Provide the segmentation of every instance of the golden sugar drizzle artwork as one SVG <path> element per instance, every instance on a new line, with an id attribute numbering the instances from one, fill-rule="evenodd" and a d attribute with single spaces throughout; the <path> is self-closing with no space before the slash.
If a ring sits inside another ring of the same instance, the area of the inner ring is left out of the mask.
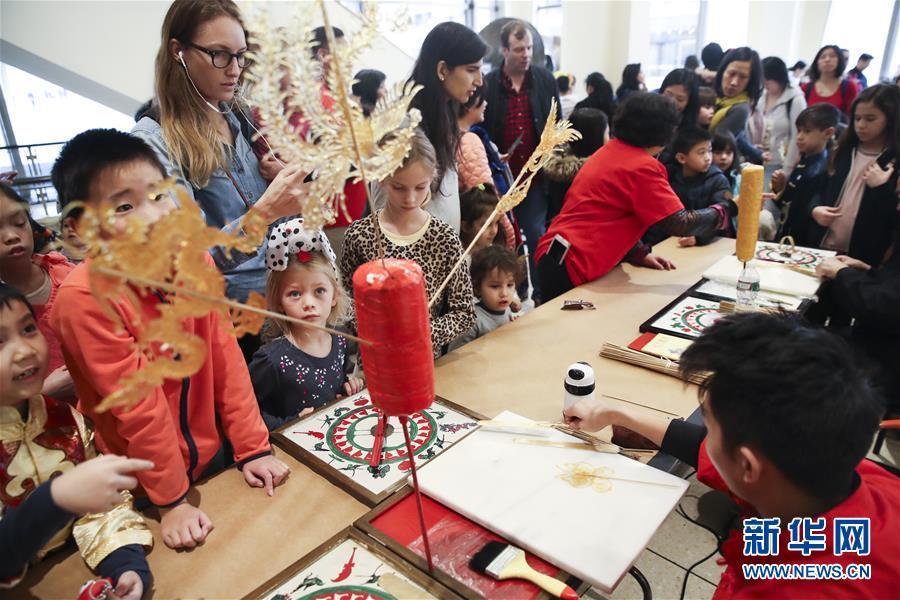
<path id="1" fill-rule="evenodd" d="M 562 472 L 557 476 L 575 488 L 581 488 L 592 487 L 595 492 L 602 493 L 612 491 L 612 485 L 608 477 L 612 477 L 614 473 L 613 469 L 603 466 L 596 466 L 583 462 L 577 463 L 569 463 L 557 466 Z"/>
<path id="2" fill-rule="evenodd" d="M 214 311 L 221 313 L 224 324 L 231 321 L 230 309 L 236 308 L 238 334 L 258 332 L 264 318 L 245 309 L 266 306 L 263 297 L 253 292 L 245 306 L 226 299 L 224 277 L 207 257 L 209 248 L 217 246 L 226 251 L 254 252 L 262 242 L 267 230 L 266 222 L 252 209 L 245 215 L 237 232 L 229 233 L 207 226 L 198 207 L 183 189 L 170 179 L 163 182 L 150 195 L 151 200 L 158 200 L 160 194 L 172 194 L 179 207 L 150 226 L 135 216 L 127 220 L 123 231 L 118 231 L 114 207 L 108 204 L 95 207 L 77 203 L 73 206 L 84 210 L 79 226 L 90 260 L 90 280 L 91 290 L 101 308 L 119 330 L 137 331 L 135 345 L 142 356 L 141 367 L 121 380 L 119 389 L 105 398 L 96 409 L 101 412 L 117 406 L 129 406 L 144 398 L 166 379 L 178 379 L 191 376 L 199 370 L 206 358 L 206 342 L 184 330 L 183 319 L 202 317 Z M 156 294 L 161 300 L 158 317 L 146 322 L 124 323 L 112 304 L 124 302 L 130 304 L 135 314 L 140 315 L 141 296 Z"/>
<path id="3" fill-rule="evenodd" d="M 274 26 L 265 10 L 258 11 L 249 18 L 253 64 L 246 77 L 250 85 L 248 93 L 262 117 L 262 132 L 272 149 L 287 163 L 300 165 L 303 170 L 315 173 L 307 200 L 302 210 L 307 228 L 317 228 L 334 221 L 339 211 L 345 213 L 344 185 L 346 181 L 381 181 L 399 167 L 409 151 L 410 140 L 421 119 L 421 112 L 408 106 L 421 87 L 407 82 L 396 83 L 377 103 L 369 118 L 364 115 L 361 105 L 351 99 L 349 93 L 354 65 L 377 38 L 379 32 L 375 2 L 364 2 L 361 13 L 362 27 L 342 38 L 345 42 L 335 43 L 324 4 L 321 0 L 317 3 L 321 11 L 310 11 L 308 5 L 299 4 L 286 26 Z M 327 70 L 311 52 L 314 27 L 324 23 L 328 41 Z"/>

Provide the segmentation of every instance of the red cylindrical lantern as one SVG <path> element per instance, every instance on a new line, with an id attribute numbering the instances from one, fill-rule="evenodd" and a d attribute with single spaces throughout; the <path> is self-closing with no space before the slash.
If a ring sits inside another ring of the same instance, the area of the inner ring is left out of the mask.
<path id="1" fill-rule="evenodd" d="M 353 276 L 353 287 L 359 337 L 374 343 L 359 345 L 369 393 L 374 405 L 389 416 L 409 415 L 430 406 L 434 398 L 434 367 L 430 328 L 430 320 L 423 271 L 414 261 L 386 258 L 366 263 L 357 268 Z"/>

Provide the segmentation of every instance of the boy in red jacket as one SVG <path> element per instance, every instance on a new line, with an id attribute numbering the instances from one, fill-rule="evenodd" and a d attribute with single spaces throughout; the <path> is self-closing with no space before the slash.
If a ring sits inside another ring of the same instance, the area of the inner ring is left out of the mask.
<path id="1" fill-rule="evenodd" d="M 685 351 L 680 362 L 683 375 L 711 373 L 701 392 L 705 428 L 678 420 L 670 421 L 584 399 L 566 411 L 567 422 L 592 431 L 611 424 L 624 426 L 645 436 L 661 446 L 662 450 L 696 467 L 699 480 L 734 497 L 742 509 L 742 530 L 734 529 L 719 548 L 726 565 L 714 598 L 895 598 L 900 571 L 900 483 L 896 476 L 865 457 L 884 411 L 881 403 L 861 374 L 842 340 L 823 330 L 814 329 L 791 317 L 740 313 L 718 321 Z"/>
<path id="2" fill-rule="evenodd" d="M 112 303 L 126 330 L 120 331 L 91 293 L 89 277 L 90 259 L 83 262 L 63 282 L 50 322 L 62 343 L 64 355 L 78 392 L 79 408 L 95 422 L 101 451 L 151 460 L 155 467 L 138 475 L 139 483 L 151 502 L 160 508 L 163 540 L 171 548 L 192 547 L 203 542 L 214 526 L 208 516 L 185 500 L 190 485 L 227 464 L 226 438 L 249 486 L 264 487 L 269 495 L 289 475 L 288 467 L 272 455 L 265 426 L 260 415 L 243 357 L 229 323 L 223 323 L 217 313 L 183 321 L 185 330 L 207 341 L 207 359 L 199 371 L 185 380 L 168 380 L 135 406 L 98 413 L 94 408 L 109 394 L 116 390 L 121 379 L 142 367 L 150 360 L 135 346 L 141 327 L 157 316 L 164 294 L 139 295 L 140 307 L 135 307 L 123 298 Z M 112 129 L 86 131 L 67 142 L 55 164 L 52 175 L 62 208 L 79 199 L 91 204 L 107 201 L 114 205 L 118 231 L 124 231 L 128 219 L 136 217 L 151 225 L 176 207 L 169 194 L 155 192 L 166 174 L 151 148 L 136 137 Z M 79 214 L 72 212 L 66 219 L 77 231 Z"/>

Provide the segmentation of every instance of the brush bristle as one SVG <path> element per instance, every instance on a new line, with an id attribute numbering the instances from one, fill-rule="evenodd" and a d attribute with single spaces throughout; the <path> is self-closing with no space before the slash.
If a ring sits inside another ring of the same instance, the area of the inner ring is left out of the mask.
<path id="1" fill-rule="evenodd" d="M 481 550 L 476 553 L 470 561 L 469 565 L 472 570 L 481 574 L 490 575 L 487 571 L 488 567 L 509 545 L 500 541 L 491 541 L 484 546 Z"/>

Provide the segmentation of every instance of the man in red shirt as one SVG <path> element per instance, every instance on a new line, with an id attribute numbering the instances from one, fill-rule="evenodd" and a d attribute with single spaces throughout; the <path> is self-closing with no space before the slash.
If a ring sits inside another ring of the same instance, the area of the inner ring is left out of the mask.
<path id="1" fill-rule="evenodd" d="M 626 257 L 636 264 L 658 269 L 671 269 L 675 266 L 666 259 L 650 254 L 650 248 L 640 243 L 640 237 L 654 224 L 661 234 L 684 236 L 712 234 L 726 225 L 730 208 L 717 205 L 697 211 L 687 211 L 669 184 L 666 169 L 655 157 L 670 141 L 681 118 L 672 100 L 659 94 L 642 93 L 632 95 L 620 108 L 613 123 L 617 138 L 600 148 L 580 169 L 566 195 L 563 208 L 539 242 L 535 256 L 545 301 L 586 282 L 591 281 L 607 273 Z"/>
<path id="2" fill-rule="evenodd" d="M 532 63 L 533 39 L 527 24 L 516 20 L 505 24 L 501 31 L 501 50 L 505 59 L 501 66 L 485 76 L 487 108 L 485 114 L 485 128 L 500 150 L 509 154 L 508 162 L 513 176 L 517 176 L 536 147 L 550 112 L 551 103 L 555 99 L 559 111 L 560 100 L 556 81 L 550 71 Z M 528 195 L 514 210 L 515 218 L 524 231 L 530 257 L 534 255 L 537 241 L 545 231 L 548 199 L 545 181 L 537 177 L 533 182 Z M 535 296 L 539 295 L 539 282 L 535 281 Z"/>
<path id="3" fill-rule="evenodd" d="M 847 347 L 836 335 L 803 324 L 797 317 L 754 313 L 728 316 L 714 324 L 683 353 L 680 363 L 683 375 L 710 373 L 700 395 L 705 426 L 662 419 L 584 399 L 566 411 L 566 419 L 574 426 L 593 431 L 611 424 L 623 426 L 649 438 L 670 454 L 696 467 L 698 480 L 733 497 L 741 509 L 742 523 L 719 544 L 725 567 L 714 598 L 894 598 L 900 575 L 900 483 L 897 476 L 865 457 L 883 415 L 883 405 L 858 368 Z"/>

